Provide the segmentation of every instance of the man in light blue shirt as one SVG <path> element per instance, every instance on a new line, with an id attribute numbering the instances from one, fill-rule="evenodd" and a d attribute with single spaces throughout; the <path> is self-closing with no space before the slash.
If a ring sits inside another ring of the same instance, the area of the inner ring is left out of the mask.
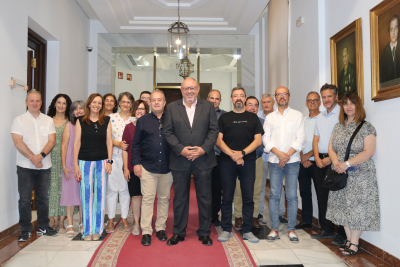
<path id="1" fill-rule="evenodd" d="M 329 191 L 322 186 L 328 169 L 332 163 L 329 157 L 328 150 L 329 143 L 334 126 L 339 120 L 340 107 L 337 102 L 338 100 L 338 90 L 336 86 L 331 84 L 325 84 L 321 87 L 320 91 L 323 103 L 326 109 L 317 118 L 314 134 L 313 145 L 314 154 L 316 166 L 314 176 L 314 181 L 318 200 L 319 220 L 321 227 L 320 233 L 311 235 L 311 238 L 316 239 L 336 238 L 331 243 L 335 245 L 342 245 L 345 243 L 346 237 L 343 226 L 339 226 L 337 237 L 334 231 L 334 224 L 325 217 L 327 208 Z"/>
<path id="2" fill-rule="evenodd" d="M 300 153 L 301 157 L 300 167 L 298 179 L 299 183 L 299 187 L 302 204 L 302 219 L 300 223 L 294 227 L 297 229 L 304 229 L 312 227 L 313 210 L 312 197 L 312 185 L 311 180 L 314 179 L 314 175 L 316 164 L 314 158 L 313 143 L 315 123 L 316 123 L 317 117 L 320 113 L 319 108 L 321 104 L 320 96 L 318 92 L 312 91 L 308 93 L 306 100 L 306 105 L 309 111 L 309 115 L 304 118 L 304 124 L 306 137 L 304 150 Z"/>
<path id="3" fill-rule="evenodd" d="M 214 149 L 217 161 L 217 166 L 214 167 L 212 173 L 212 222 L 216 227 L 220 225 L 219 215 L 218 214 L 220 210 L 221 203 L 222 191 L 220 177 L 220 166 L 219 168 L 220 160 L 220 155 L 221 151 L 215 144 Z M 219 90 L 214 89 L 209 92 L 207 100 L 213 103 L 216 111 L 217 119 L 222 115 L 225 111 L 219 108 L 221 101 L 221 94 Z"/>

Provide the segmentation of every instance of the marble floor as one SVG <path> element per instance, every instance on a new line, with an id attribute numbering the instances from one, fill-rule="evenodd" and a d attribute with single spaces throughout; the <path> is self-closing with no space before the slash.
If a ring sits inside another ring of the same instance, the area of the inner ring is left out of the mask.
<path id="1" fill-rule="evenodd" d="M 255 261 L 258 266 L 294 266 L 317 267 L 346 267 L 347 265 L 327 247 L 319 241 L 311 239 L 309 234 L 303 230 L 297 231 L 300 241 L 296 243 L 290 242 L 287 236 L 286 225 L 281 223 L 280 230 L 281 239 L 273 242 L 262 240 L 256 244 L 245 241 Z M 53 237 L 48 237 L 44 236 L 40 237 L 21 250 L 13 257 L 1 266 L 12 267 L 28 266 L 35 267 L 57 267 L 66 266 L 71 267 L 86 266 L 101 242 L 85 242 L 73 241 L 64 234 Z M 79 216 L 75 215 L 74 219 L 75 231 L 78 232 L 78 226 Z M 269 225 L 269 214 L 266 212 L 263 217 L 268 219 L 264 220 L 264 224 Z"/>

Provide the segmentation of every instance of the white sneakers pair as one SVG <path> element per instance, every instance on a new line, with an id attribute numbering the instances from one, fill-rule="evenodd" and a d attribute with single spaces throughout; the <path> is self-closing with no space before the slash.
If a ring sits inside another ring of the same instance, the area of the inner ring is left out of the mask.
<path id="1" fill-rule="evenodd" d="M 278 231 L 277 231 L 274 229 L 272 229 L 270 233 L 267 237 L 267 240 L 272 241 L 277 240 L 275 239 L 280 239 Z M 289 240 L 295 242 L 299 241 L 299 239 L 297 234 L 294 230 L 290 230 L 288 234 Z"/>

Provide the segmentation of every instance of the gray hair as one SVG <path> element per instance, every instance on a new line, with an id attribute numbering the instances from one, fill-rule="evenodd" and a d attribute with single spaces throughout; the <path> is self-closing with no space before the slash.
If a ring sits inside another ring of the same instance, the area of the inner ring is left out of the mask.
<path id="1" fill-rule="evenodd" d="M 310 94 L 316 94 L 318 97 L 318 99 L 322 99 L 320 98 L 320 94 L 318 92 L 314 91 L 310 91 L 307 95 L 306 97 L 306 101 L 308 97 Z"/>
<path id="2" fill-rule="evenodd" d="M 261 95 L 261 99 L 265 98 L 270 97 L 273 99 L 273 96 L 269 93 L 265 93 Z"/>
<path id="3" fill-rule="evenodd" d="M 28 91 L 26 96 L 26 100 L 28 100 L 28 96 L 33 93 L 35 93 L 39 94 L 39 95 L 42 100 L 42 96 L 40 92 L 35 90 L 30 90 L 32 91 Z"/>
<path id="4" fill-rule="evenodd" d="M 157 92 L 162 94 L 165 102 L 166 100 L 165 95 L 163 91 L 158 89 L 154 89 L 156 90 L 152 91 L 150 98 L 152 95 L 152 94 Z"/>
<path id="5" fill-rule="evenodd" d="M 244 93 L 246 98 L 246 92 L 244 88 L 242 87 L 234 87 L 231 92 L 231 98 L 232 96 L 234 91 L 238 90 L 242 90 Z"/>
<path id="6" fill-rule="evenodd" d="M 188 79 L 190 79 L 196 82 L 196 85 L 199 86 L 198 81 L 197 83 L 196 79 L 189 77 L 190 78 L 185 78 L 181 83 L 181 89 L 182 87 L 184 82 Z"/>
<path id="7" fill-rule="evenodd" d="M 218 92 L 220 94 L 220 98 L 222 98 L 221 93 L 220 91 L 216 89 L 212 89 L 208 94 L 208 97 L 206 98 L 209 98 L 211 93 L 214 92 Z"/>
<path id="8" fill-rule="evenodd" d="M 77 101 L 72 102 L 70 109 L 70 115 L 69 113 L 70 117 L 72 123 L 73 122 L 74 125 L 76 121 L 75 113 L 74 115 L 74 113 L 75 109 L 79 106 L 84 109 L 85 109 L 85 101 L 81 100 L 75 100 Z"/>

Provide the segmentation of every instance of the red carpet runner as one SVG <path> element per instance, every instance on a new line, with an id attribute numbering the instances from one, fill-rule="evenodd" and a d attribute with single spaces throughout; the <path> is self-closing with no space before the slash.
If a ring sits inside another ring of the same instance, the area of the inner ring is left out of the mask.
<path id="1" fill-rule="evenodd" d="M 141 245 L 141 241 L 142 235 L 134 236 L 131 233 L 123 232 L 120 221 L 116 226 L 116 231 L 108 236 L 99 247 L 96 251 L 88 265 L 91 267 L 105 267 L 146 266 L 155 267 L 161 266 L 165 267 L 188 266 L 192 267 L 203 266 L 234 267 L 232 266 L 256 266 L 251 256 L 249 251 L 237 233 L 233 232 L 231 237 L 228 242 L 221 243 L 217 241 L 218 233 L 223 230 L 219 227 L 211 226 L 211 238 L 213 241 L 213 246 L 205 246 L 201 244 L 196 233 L 198 226 L 198 211 L 196 195 L 193 181 L 192 180 L 190 195 L 189 218 L 187 229 L 187 235 L 184 241 L 174 246 L 167 246 L 165 242 L 159 241 L 155 235 L 155 229 L 152 238 L 151 246 L 146 247 Z M 172 235 L 173 227 L 173 210 L 172 206 L 173 194 L 172 189 L 166 233 L 169 239 Z M 131 211 L 127 219 L 132 222 L 132 215 Z M 153 221 L 155 221 L 156 210 L 155 208 Z"/>

